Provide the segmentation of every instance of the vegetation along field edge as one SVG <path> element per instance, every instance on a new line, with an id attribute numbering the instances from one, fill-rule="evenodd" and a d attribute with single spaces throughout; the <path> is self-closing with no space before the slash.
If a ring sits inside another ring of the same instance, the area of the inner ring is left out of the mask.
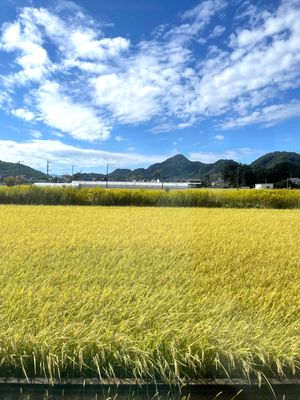
<path id="1" fill-rule="evenodd" d="M 180 190 L 141 190 L 131 189 L 127 190 L 119 189 L 83 188 L 79 189 L 66 187 L 58 188 L 26 186 L 18 187 L 0 187 L 0 204 L 12 204 L 79 205 L 125 206 L 145 206 L 168 207 L 217 207 L 240 208 L 272 208 L 276 209 L 295 208 L 300 208 L 300 190 L 251 190 L 220 189 L 210 190 L 202 189 Z"/>

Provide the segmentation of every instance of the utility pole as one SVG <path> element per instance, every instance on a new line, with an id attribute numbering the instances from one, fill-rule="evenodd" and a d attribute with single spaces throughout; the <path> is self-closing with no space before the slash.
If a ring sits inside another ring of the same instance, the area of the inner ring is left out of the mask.
<path id="1" fill-rule="evenodd" d="M 21 161 L 18 161 L 18 182 L 20 188 L 21 174 Z"/>
<path id="2" fill-rule="evenodd" d="M 47 170 L 46 168 L 47 172 L 47 180 L 49 180 L 49 176 L 50 166 L 50 162 L 51 161 L 47 160 Z"/>
<path id="3" fill-rule="evenodd" d="M 108 188 L 108 177 L 109 163 L 107 163 L 106 168 L 106 188 Z"/>
<path id="4" fill-rule="evenodd" d="M 74 169 L 74 165 L 72 165 L 71 168 L 71 174 L 72 180 L 73 182 Z"/>
<path id="5" fill-rule="evenodd" d="M 237 191 L 239 189 L 239 185 L 240 173 L 240 166 L 238 166 L 237 169 L 237 180 L 236 185 Z"/>

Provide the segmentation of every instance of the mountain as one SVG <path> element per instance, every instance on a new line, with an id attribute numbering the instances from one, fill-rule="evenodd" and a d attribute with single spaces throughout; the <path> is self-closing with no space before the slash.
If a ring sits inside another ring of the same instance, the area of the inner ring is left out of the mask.
<path id="1" fill-rule="evenodd" d="M 108 180 L 146 180 L 159 179 L 163 181 L 180 181 L 190 179 L 200 179 L 204 182 L 209 182 L 219 179 L 223 179 L 231 185 L 235 186 L 239 178 L 239 185 L 252 186 L 258 182 L 279 182 L 284 180 L 288 177 L 300 176 L 300 154 L 289 152 L 275 152 L 264 155 L 249 165 L 242 165 L 233 160 L 219 160 L 213 163 L 206 164 L 198 161 L 191 161 L 181 154 L 176 155 L 160 163 L 153 164 L 147 168 L 141 168 L 133 170 L 125 169 L 117 169 L 108 175 Z M 103 175 L 97 179 L 107 179 Z M 238 166 L 239 168 L 239 176 L 238 175 Z"/>
<path id="2" fill-rule="evenodd" d="M 232 160 L 220 160 L 211 164 L 206 164 L 201 162 L 188 160 L 184 155 L 178 154 L 160 163 L 153 164 L 147 168 L 140 168 L 132 170 L 128 169 L 117 169 L 107 175 L 110 181 L 119 181 L 123 180 L 127 181 L 138 180 L 145 180 L 147 181 L 157 179 L 164 181 L 177 181 L 189 179 L 196 179 L 211 180 L 221 178 L 225 180 L 228 170 L 237 169 L 238 163 Z M 76 173 L 74 176 L 74 180 L 105 180 L 107 176 L 103 174 L 87 173 Z"/>
<path id="3" fill-rule="evenodd" d="M 184 156 L 179 154 L 159 163 L 154 164 L 145 170 L 145 179 L 160 179 L 165 181 L 172 180 L 178 180 L 190 178 L 194 177 L 199 175 L 200 170 L 206 165 L 200 162 L 193 162 L 189 160 Z"/>
<path id="4" fill-rule="evenodd" d="M 283 152 L 275 151 L 277 152 L 272 152 L 262 156 L 250 164 L 252 168 L 259 169 L 269 169 L 274 168 L 277 164 L 286 163 L 291 164 L 295 166 L 300 166 L 300 154 L 299 154 L 295 152 Z"/>
<path id="5" fill-rule="evenodd" d="M 108 180 L 149 180 L 158 179 L 164 181 L 177 181 L 189 179 L 198 179 L 209 180 L 221 178 L 226 178 L 226 172 L 228 169 L 237 168 L 238 164 L 234 161 L 230 160 L 220 160 L 215 163 L 210 164 L 206 164 L 196 161 L 191 161 L 181 154 L 178 154 L 160 163 L 154 164 L 145 169 L 141 168 L 133 170 L 123 169 L 117 169 L 108 175 Z"/>
<path id="6" fill-rule="evenodd" d="M 181 154 L 176 155 L 160 163 L 156 163 L 146 168 L 140 168 L 132 170 L 128 169 L 117 169 L 108 175 L 108 180 L 123 180 L 127 181 L 136 180 L 149 180 L 158 179 L 164 181 L 177 181 L 191 179 L 199 179 L 210 182 L 211 180 L 223 179 L 233 185 L 236 185 L 238 165 L 240 168 L 240 174 L 241 184 L 253 186 L 255 182 L 265 181 L 266 179 L 271 182 L 281 181 L 287 177 L 299 175 L 297 167 L 300 167 L 300 154 L 289 152 L 273 152 L 265 155 L 248 165 L 241 166 L 235 161 L 222 159 L 215 162 L 207 164 L 197 161 L 191 161 Z M 106 176 L 102 174 L 80 174 L 80 180 L 105 180 Z M 78 179 L 77 175 L 74 175 L 74 179 Z"/>
<path id="7" fill-rule="evenodd" d="M 105 180 L 105 175 L 100 173 L 82 173 L 78 172 L 73 174 L 73 180 L 78 181 L 98 181 Z"/>
<path id="8" fill-rule="evenodd" d="M 190 179 L 199 179 L 205 182 L 210 182 L 221 178 L 234 187 L 238 181 L 240 185 L 249 186 L 253 187 L 255 183 L 268 181 L 275 183 L 280 182 L 286 186 L 286 179 L 293 177 L 300 177 L 300 154 L 293 152 L 277 152 L 269 153 L 261 157 L 254 161 L 249 165 L 242 165 L 232 160 L 219 160 L 213 163 L 206 164 L 198 161 L 191 161 L 181 154 L 176 155 L 160 163 L 155 163 L 147 168 L 129 169 L 117 169 L 108 174 L 108 180 L 126 181 L 137 180 L 151 180 L 158 179 L 162 181 L 180 181 Z M 9 176 L 19 176 L 19 164 L 0 161 L 0 176 L 3 178 Z M 24 165 L 20 163 L 20 174 L 30 180 L 42 180 L 47 178 L 46 174 Z M 106 175 L 98 173 L 76 173 L 73 177 L 74 180 L 106 180 Z"/>
<path id="9" fill-rule="evenodd" d="M 42 180 L 47 178 L 47 175 L 41 172 L 23 164 L 6 162 L 0 160 L 0 176 L 2 179 L 9 176 L 16 177 L 20 176 L 18 175 L 24 176 L 29 180 Z"/>

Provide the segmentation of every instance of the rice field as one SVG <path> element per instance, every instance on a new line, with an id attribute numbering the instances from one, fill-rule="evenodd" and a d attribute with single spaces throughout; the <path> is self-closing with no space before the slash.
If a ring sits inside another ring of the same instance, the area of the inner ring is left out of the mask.
<path id="1" fill-rule="evenodd" d="M 1 205 L 0 209 L 1 257 L 0 280 L 0 377 L 90 378 L 130 378 L 150 381 L 183 382 L 205 378 L 271 378 L 300 377 L 300 210 L 186 208 L 33 206 Z"/>
<path id="2" fill-rule="evenodd" d="M 120 189 L 86 188 L 62 187 L 41 187 L 29 185 L 10 187 L 0 186 L 0 204 L 45 205 L 74 205 L 97 206 L 108 206 L 179 207 L 238 208 L 260 208 L 283 209 L 300 209 L 300 189 L 291 190 L 287 189 L 269 190 L 241 189 L 243 190 L 231 189 L 198 189 L 176 190 Z"/>

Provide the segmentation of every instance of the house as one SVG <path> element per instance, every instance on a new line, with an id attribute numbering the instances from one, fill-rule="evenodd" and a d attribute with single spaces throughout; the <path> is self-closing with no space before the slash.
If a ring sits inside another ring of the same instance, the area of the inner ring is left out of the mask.
<path id="1" fill-rule="evenodd" d="M 211 186 L 215 188 L 228 188 L 229 186 L 229 184 L 222 179 L 219 179 L 211 182 Z"/>
<path id="2" fill-rule="evenodd" d="M 259 184 L 255 184 L 255 189 L 274 189 L 274 184 L 272 183 L 257 183 Z"/>
<path id="3" fill-rule="evenodd" d="M 201 188 L 203 185 L 202 181 L 199 179 L 190 179 L 186 182 L 188 183 L 188 188 Z"/>
<path id="4" fill-rule="evenodd" d="M 300 178 L 289 178 L 288 181 L 293 184 L 299 186 L 300 186 Z"/>

